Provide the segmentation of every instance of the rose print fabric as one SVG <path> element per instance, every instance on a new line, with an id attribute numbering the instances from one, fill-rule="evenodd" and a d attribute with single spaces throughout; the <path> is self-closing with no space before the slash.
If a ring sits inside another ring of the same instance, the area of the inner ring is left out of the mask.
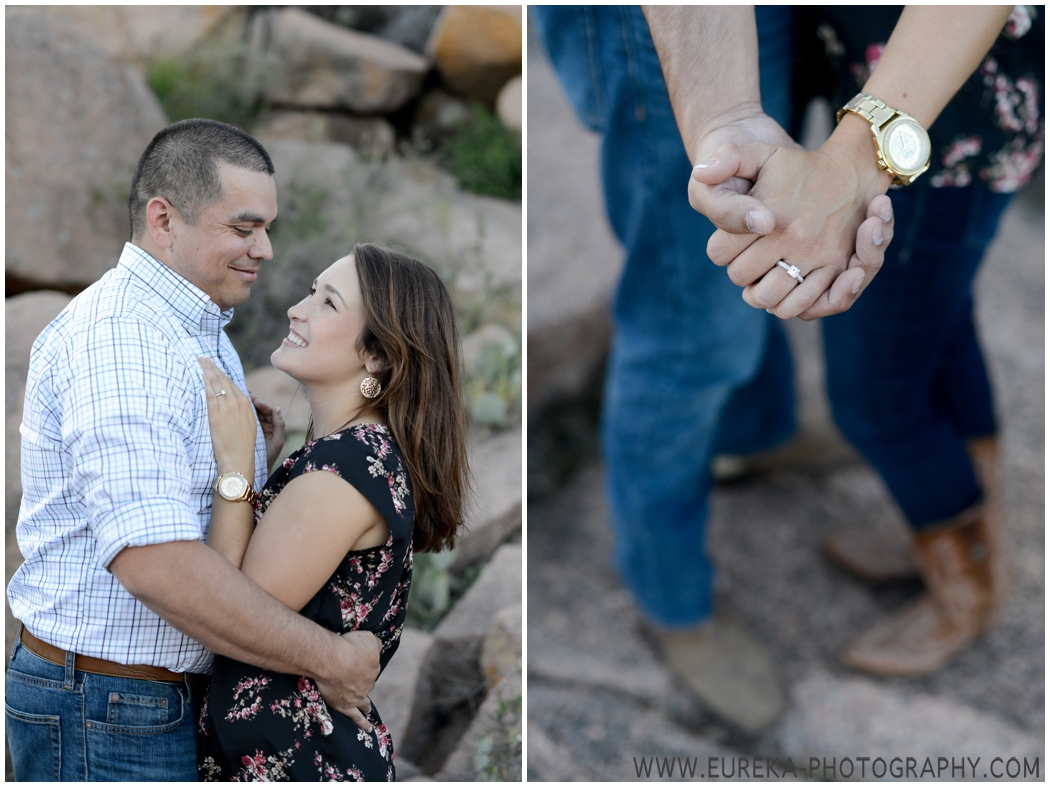
<path id="1" fill-rule="evenodd" d="M 370 717 L 374 732 L 366 733 L 337 711 L 328 708 L 310 678 L 266 671 L 241 662 L 216 656 L 210 691 L 203 708 L 199 730 L 199 776 L 206 781 L 393 781 L 396 776 L 391 738 L 374 705 Z M 364 423 L 311 442 L 292 454 L 271 476 L 256 505 L 256 523 L 285 485 L 300 475 L 311 472 L 333 472 L 358 489 L 385 516 L 391 535 L 384 546 L 349 552 L 330 579 L 300 613 L 337 634 L 360 629 L 372 632 L 382 643 L 380 662 L 383 669 L 397 648 L 404 620 L 412 569 L 412 533 L 414 511 L 406 466 L 387 428 L 380 425 Z"/>
<path id="2" fill-rule="evenodd" d="M 924 176 L 933 188 L 964 187 L 981 182 L 994 192 L 1011 194 L 1027 184 L 1042 160 L 1045 138 L 1043 103 L 1045 31 L 1045 6 L 1015 6 L 993 47 L 976 70 L 929 129 L 932 147 L 930 168 Z M 826 95 L 837 109 L 859 92 L 879 61 L 903 7 L 899 6 L 808 6 L 797 10 L 796 105 L 801 106 L 814 95 Z"/>

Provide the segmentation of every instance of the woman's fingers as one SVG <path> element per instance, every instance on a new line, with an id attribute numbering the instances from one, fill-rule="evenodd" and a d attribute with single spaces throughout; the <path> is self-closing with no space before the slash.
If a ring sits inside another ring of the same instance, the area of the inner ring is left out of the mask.
<path id="1" fill-rule="evenodd" d="M 894 236 L 894 220 L 890 198 L 884 194 L 872 200 L 867 212 L 868 216 L 858 229 L 856 240 L 856 250 L 850 260 L 848 268 L 835 280 L 831 287 L 798 317 L 807 321 L 844 312 L 860 297 L 882 267 L 886 250 Z"/>
<path id="2" fill-rule="evenodd" d="M 795 286 L 780 302 L 768 310 L 773 314 L 782 319 L 788 319 L 797 316 L 806 310 L 821 297 L 835 279 L 838 272 L 834 266 L 823 266 L 812 271 L 804 277 L 804 282 Z M 767 275 L 772 275 L 777 272 L 778 268 Z"/>

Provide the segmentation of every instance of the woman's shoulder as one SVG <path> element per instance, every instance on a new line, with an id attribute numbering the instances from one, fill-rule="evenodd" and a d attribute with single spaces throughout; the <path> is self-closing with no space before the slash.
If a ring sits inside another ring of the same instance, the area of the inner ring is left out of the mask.
<path id="1" fill-rule="evenodd" d="M 367 423 L 353 425 L 332 434 L 310 441 L 288 458 L 280 469 L 285 472 L 284 484 L 302 474 L 319 471 L 332 472 L 349 482 L 363 494 L 390 520 L 390 513 L 402 520 L 411 521 L 414 512 L 406 463 L 388 427 L 382 424 Z"/>

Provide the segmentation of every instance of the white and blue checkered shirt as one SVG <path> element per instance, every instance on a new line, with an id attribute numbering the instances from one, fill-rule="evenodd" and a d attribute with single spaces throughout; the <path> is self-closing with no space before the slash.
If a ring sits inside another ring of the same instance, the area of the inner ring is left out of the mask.
<path id="1" fill-rule="evenodd" d="M 178 632 L 128 593 L 106 567 L 124 547 L 207 538 L 216 468 L 207 417 L 207 403 L 198 357 L 205 354 L 245 391 L 244 375 L 238 356 L 223 330 L 234 312 L 220 310 L 210 297 L 138 247 L 126 244 L 117 266 L 73 300 L 42 333 L 32 347 L 21 430 L 23 496 L 16 535 L 24 560 L 7 589 L 12 612 L 36 636 L 60 648 L 125 664 L 149 664 L 175 671 L 208 672 L 212 657 L 203 646 Z M 260 427 L 256 449 L 256 485 L 259 489 L 266 479 L 265 443 Z"/>

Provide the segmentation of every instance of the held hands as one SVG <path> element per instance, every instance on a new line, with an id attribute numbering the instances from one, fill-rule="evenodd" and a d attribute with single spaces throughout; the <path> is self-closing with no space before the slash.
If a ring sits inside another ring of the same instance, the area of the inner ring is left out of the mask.
<path id="1" fill-rule="evenodd" d="M 733 282 L 745 287 L 743 297 L 751 306 L 768 309 L 778 317 L 813 319 L 847 310 L 882 266 L 886 246 L 893 235 L 892 209 L 885 193 L 891 178 L 875 166 L 869 131 L 844 123 L 819 151 L 807 152 L 795 146 L 728 140 L 716 131 L 704 137 L 689 186 L 691 204 L 720 227 L 708 243 L 708 254 L 714 263 L 725 266 Z M 801 285 L 775 264 L 779 259 L 799 268 L 805 280 Z"/>
<path id="2" fill-rule="evenodd" d="M 368 696 L 379 674 L 381 645 L 379 639 L 368 631 L 351 631 L 341 636 L 338 643 L 340 655 L 348 658 L 341 675 L 316 679 L 318 690 L 327 704 L 349 718 L 366 732 L 372 732 L 372 724 L 365 718 L 372 708 Z"/>

